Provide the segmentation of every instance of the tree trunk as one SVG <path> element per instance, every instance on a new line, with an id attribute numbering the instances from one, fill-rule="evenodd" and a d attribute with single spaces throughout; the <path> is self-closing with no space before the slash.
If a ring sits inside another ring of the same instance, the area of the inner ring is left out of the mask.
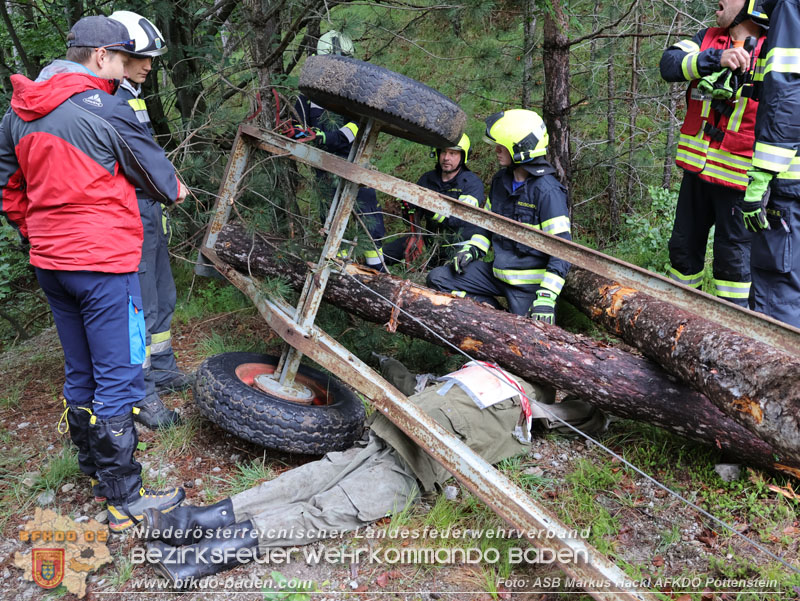
<path id="1" fill-rule="evenodd" d="M 556 171 L 556 175 L 569 192 L 571 191 L 571 169 L 569 120 L 570 116 L 570 100 L 569 96 L 570 70 L 568 32 L 568 19 L 562 7 L 561 0 L 553 0 L 551 9 L 545 11 L 543 31 L 544 35 L 543 50 L 544 80 L 543 116 L 549 135 L 548 155 Z"/>
<path id="2" fill-rule="evenodd" d="M 562 294 L 591 318 L 618 334 L 626 341 L 657 362 L 668 371 L 707 396 L 721 411 L 750 430 L 784 455 L 800 461 L 800 361 L 767 345 L 739 335 L 712 322 L 582 269 L 572 267 Z"/>
<path id="3" fill-rule="evenodd" d="M 640 36 L 641 32 L 641 12 L 637 7 L 636 12 L 636 35 L 633 37 L 632 44 L 631 77 L 629 100 L 629 122 L 628 126 L 629 134 L 628 161 L 629 169 L 626 198 L 628 205 L 630 205 L 633 194 L 633 189 L 636 177 L 636 173 L 634 167 L 634 151 L 637 136 L 636 127 L 638 111 L 639 74 L 640 64 L 639 57 L 641 50 Z"/>
<path id="4" fill-rule="evenodd" d="M 615 58 L 614 42 L 608 44 L 609 52 L 607 67 L 607 87 L 608 95 L 607 118 L 607 135 L 608 143 L 607 150 L 610 154 L 608 188 L 608 197 L 611 222 L 611 237 L 615 238 L 620 230 L 620 215 L 617 180 L 617 163 L 616 154 L 617 150 L 616 129 L 616 109 L 615 105 L 616 85 L 614 62 Z"/>
<path id="5" fill-rule="evenodd" d="M 702 395 L 675 381 L 651 361 L 564 330 L 493 309 L 473 301 L 435 292 L 406 280 L 353 266 L 347 267 L 347 275 L 332 274 L 325 292 L 325 300 L 363 318 L 445 347 L 443 339 L 477 358 L 493 361 L 523 377 L 547 383 L 577 395 L 618 416 L 652 423 L 692 439 L 716 446 L 743 462 L 800 476 L 800 463 L 776 457 L 771 447 L 722 413 Z M 215 249 L 221 258 L 244 273 L 286 279 L 295 290 L 303 286 L 308 265 L 290 257 L 276 245 L 238 225 L 229 224 L 220 233 Z M 415 318 L 397 312 L 377 295 L 390 299 Z"/>
<path id="6" fill-rule="evenodd" d="M 524 33 L 523 50 L 523 70 L 522 93 L 522 108 L 530 109 L 532 105 L 532 97 L 534 58 L 533 54 L 536 24 L 535 7 L 536 0 L 526 0 L 523 28 Z"/>

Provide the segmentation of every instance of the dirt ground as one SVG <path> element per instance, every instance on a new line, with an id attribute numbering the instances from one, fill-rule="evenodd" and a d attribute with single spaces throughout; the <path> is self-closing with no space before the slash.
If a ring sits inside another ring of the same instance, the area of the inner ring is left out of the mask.
<path id="1" fill-rule="evenodd" d="M 438 566 L 342 562 L 310 564 L 305 561 L 241 566 L 195 592 L 156 591 L 157 576 L 150 566 L 131 567 L 128 560 L 143 543 L 128 535 L 110 537 L 108 546 L 115 561 L 89 576 L 86 599 L 118 599 L 124 601 L 177 598 L 188 599 L 228 598 L 247 599 L 381 600 L 474 599 L 556 600 L 584 598 L 578 589 L 569 587 L 564 573 L 552 566 L 521 563 L 502 579 L 484 565 L 461 562 Z M 722 578 L 718 562 L 733 563 L 760 555 L 740 539 L 719 535 L 703 517 L 640 476 L 625 474 L 607 488 L 590 492 L 590 496 L 622 525 L 606 539 L 618 562 L 625 562 L 666 599 L 690 600 L 781 599 L 797 598 L 800 588 L 782 582 L 781 592 L 745 598 L 736 587 L 725 587 L 723 582 L 706 585 L 705 577 Z M 9 485 L 21 481 L 25 473 L 41 470 L 43 458 L 61 449 L 66 437 L 55 431 L 61 410 L 57 400 L 63 380 L 63 356 L 52 328 L 33 341 L 0 358 L 4 373 L 4 395 L 12 382 L 27 381 L 19 403 L 0 409 L 5 454 L 15 467 L 4 469 L 3 529 L 0 544 L 0 598 L 18 601 L 51 598 L 75 599 L 63 589 L 47 592 L 22 578 L 22 571 L 13 565 L 13 553 L 29 547 L 18 539 L 21 527 L 35 513 L 37 492 L 13 505 Z M 235 479 L 238 464 L 259 458 L 287 469 L 315 458 L 267 451 L 226 433 L 199 415 L 190 392 L 164 397 L 168 405 L 178 407 L 185 420 L 197 415 L 198 427 L 181 452 L 166 459 L 157 454 L 154 433 L 141 428 L 141 439 L 150 447 L 138 455 L 150 477 L 185 486 L 188 504 L 205 504 L 218 500 L 225 481 Z M 596 445 L 582 441 L 549 437 L 536 440 L 529 456 L 523 459 L 520 473 L 542 483 L 540 499 L 554 512 L 568 512 L 576 497 L 568 495 L 564 483 L 584 459 L 592 460 L 604 455 Z M 799 527 L 796 510 L 779 523 L 769 524 L 776 534 L 765 534 L 756 524 L 734 523 L 736 528 L 797 565 Z M 264 338 L 272 335 L 258 319 L 242 327 L 241 320 L 223 318 L 174 333 L 174 343 L 183 368 L 191 370 L 203 360 L 191 342 L 206 330 L 228 327 L 262 328 Z M 90 499 L 88 483 L 78 474 L 64 481 L 76 485 L 64 494 L 60 489 L 48 507 L 64 515 L 95 517 L 103 509 Z M 385 541 L 350 537 L 316 544 L 320 548 L 385 548 Z M 762 573 L 742 568 L 742 578 L 783 577 L 768 557 L 762 558 Z M 273 577 L 284 577 L 295 586 L 279 595 L 260 592 L 264 582 Z M 409 527 L 417 526 L 438 500 L 428 497 L 413 510 Z M 245 578 L 262 581 L 253 592 L 234 588 Z M 466 503 L 470 493 L 459 487 L 455 503 Z M 663 580 L 703 575 L 703 579 L 684 583 Z M 313 583 L 315 592 L 296 590 L 304 580 Z M 673 532 L 667 541 L 663 533 Z"/>

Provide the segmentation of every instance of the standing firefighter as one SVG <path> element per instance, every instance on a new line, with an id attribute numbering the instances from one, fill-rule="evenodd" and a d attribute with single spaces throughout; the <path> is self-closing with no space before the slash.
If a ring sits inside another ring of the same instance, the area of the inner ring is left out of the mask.
<path id="1" fill-rule="evenodd" d="M 750 290 L 750 235 L 737 211 L 748 182 L 747 172 L 751 165 L 755 118 L 758 102 L 752 98 L 755 58 L 764 40 L 764 32 L 759 24 L 762 20 L 752 13 L 753 0 L 720 0 L 716 16 L 718 27 L 703 29 L 690 40 L 682 40 L 669 47 L 663 54 L 660 65 L 662 78 L 669 82 L 691 81 L 686 95 L 687 111 L 680 135 L 676 163 L 684 171 L 669 248 L 671 266 L 669 277 L 694 289 L 701 286 L 709 230 L 715 225 L 713 260 L 714 294 L 746 308 Z"/>
<path id="2" fill-rule="evenodd" d="M 134 419 L 150 428 L 169 426 L 179 421 L 178 413 L 167 409 L 159 397 L 159 391 L 179 389 L 189 385 L 189 379 L 177 366 L 171 343 L 171 323 L 176 301 L 176 289 L 172 275 L 168 251 L 169 221 L 164 205 L 137 186 L 136 195 L 143 226 L 143 240 L 142 257 L 138 271 L 144 307 L 146 330 L 146 356 L 144 365 L 145 399 L 134 408 Z M 116 94 L 130 105 L 140 123 L 147 127 L 151 134 L 155 134 L 142 93 L 141 87 L 151 70 L 153 59 L 165 53 L 167 48 L 159 31 L 148 19 L 130 11 L 117 11 L 109 17 L 125 25 L 136 51 L 128 57 L 124 78 Z"/>
<path id="3" fill-rule="evenodd" d="M 465 241 L 469 239 L 479 228 L 452 216 L 447 217 L 403 203 L 403 212 L 412 230 L 410 234 L 402 237 L 384 246 L 385 259 L 389 265 L 404 261 L 410 265 L 424 250 L 424 239 L 422 234 L 423 222 L 426 230 L 440 234 L 443 248 L 433 260 L 433 266 L 439 265 L 454 255 Z M 469 156 L 470 142 L 469 137 L 464 133 L 457 145 L 449 148 L 436 149 L 433 155 L 437 160 L 435 169 L 425 173 L 417 180 L 417 185 L 476 206 L 483 206 L 485 199 L 483 184 L 478 176 L 471 171 L 466 164 Z"/>
<path id="4" fill-rule="evenodd" d="M 750 230 L 759 232 L 754 236 L 751 261 L 754 291 L 754 309 L 800 328 L 800 152 L 800 22 L 800 0 L 766 0 L 762 3 L 764 16 L 769 15 L 770 29 L 759 59 L 760 101 L 756 123 L 754 156 L 749 185 L 741 205 L 744 219 Z"/>
<path id="5" fill-rule="evenodd" d="M 351 122 L 345 123 L 342 117 L 323 108 L 302 95 L 298 99 L 295 109 L 302 121 L 304 127 L 313 129 L 316 134 L 316 141 L 321 148 L 346 159 L 358 132 L 357 124 Z M 385 227 L 382 213 L 378 203 L 376 191 L 371 188 L 359 187 L 356 202 L 357 210 L 364 222 L 375 247 L 365 251 L 365 261 L 368 266 L 383 271 L 383 261 L 382 240 L 385 236 Z M 342 33 L 332 30 L 321 36 L 318 42 L 316 55 L 332 54 L 349 57 L 354 55 L 354 45 L 350 38 Z M 317 171 L 317 180 L 321 185 L 320 194 L 327 199 L 332 199 L 334 192 L 331 176 L 325 172 Z"/>
<path id="6" fill-rule="evenodd" d="M 510 312 L 554 324 L 556 300 L 563 286 L 570 263 L 499 235 L 480 230 L 465 243 L 451 263 L 432 270 L 428 276 L 428 285 L 435 289 L 469 297 L 498 306 L 495 296 L 506 296 Z M 555 171 L 544 157 L 549 138 L 544 123 L 538 114 L 530 110 L 515 109 L 494 114 L 486 119 L 486 139 L 494 145 L 501 169 L 493 178 L 486 208 L 498 214 L 565 239 L 571 240 L 566 191 L 553 175 Z M 495 258 L 491 264 L 480 260 L 492 245 Z"/>
<path id="7" fill-rule="evenodd" d="M 65 356 L 65 415 L 72 441 L 77 445 L 79 469 L 95 481 L 95 496 L 108 498 L 109 528 L 116 533 L 133 526 L 147 508 L 172 509 L 185 498 L 181 488 L 155 493 L 142 487 L 141 466 L 134 458 L 138 440 L 131 407 L 144 397 L 145 324 L 137 269 L 142 250 L 142 229 L 134 185 L 165 204 L 181 202 L 187 195 L 167 157 L 124 102 L 113 95 L 123 74 L 126 54 L 135 48 L 123 24 L 105 17 L 92 15 L 77 22 L 68 35 L 66 60 L 57 60 L 43 69 L 36 81 L 14 74 L 11 107 L 0 124 L 0 210 L 30 243 L 30 259 L 50 305 Z"/>

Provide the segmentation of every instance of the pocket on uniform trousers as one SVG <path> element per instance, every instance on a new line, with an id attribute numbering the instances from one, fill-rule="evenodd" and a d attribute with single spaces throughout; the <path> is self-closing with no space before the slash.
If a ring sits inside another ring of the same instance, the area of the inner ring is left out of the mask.
<path id="1" fill-rule="evenodd" d="M 792 269 L 791 228 L 795 225 L 789 221 L 785 211 L 768 208 L 767 217 L 770 228 L 753 237 L 751 251 L 751 265 L 755 268 L 778 273 L 789 273 Z M 791 231 L 786 232 L 787 228 Z"/>
<path id="2" fill-rule="evenodd" d="M 146 338 L 144 313 L 142 300 L 140 296 L 129 296 L 128 311 L 129 320 L 128 326 L 130 349 L 130 363 L 133 365 L 140 365 L 144 363 L 145 359 Z"/>

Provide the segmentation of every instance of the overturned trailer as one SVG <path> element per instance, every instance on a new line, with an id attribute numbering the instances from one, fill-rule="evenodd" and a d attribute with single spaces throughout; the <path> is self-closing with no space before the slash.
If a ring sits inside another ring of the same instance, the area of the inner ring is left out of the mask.
<path id="1" fill-rule="evenodd" d="M 457 143 L 467 117 L 450 101 L 424 85 L 376 66 L 337 56 L 309 57 L 300 79 L 301 90 L 315 102 L 359 121 L 359 131 L 348 161 L 268 131 L 249 126 L 240 126 L 201 251 L 214 267 L 252 300 L 264 319 L 287 344 L 282 356 L 274 364 L 233 366 L 232 373 L 241 386 L 247 386 L 284 403 L 306 403 L 314 394 L 312 378 L 297 377 L 304 354 L 371 400 L 376 407 L 513 527 L 525 532 L 553 532 L 553 538 L 528 537 L 535 547 L 586 560 L 560 565 L 565 572 L 579 581 L 608 583 L 602 589 L 589 592 L 596 599 L 654 599 L 650 592 L 636 589 L 622 571 L 584 541 L 569 537 L 569 529 L 550 513 L 533 502 L 525 492 L 420 411 L 407 398 L 313 323 L 332 273 L 342 268 L 336 258 L 359 185 L 369 186 L 400 199 L 446 216 L 453 215 L 564 259 L 704 315 L 713 320 L 793 354 L 800 354 L 800 334 L 775 321 L 758 317 L 705 295 L 601 254 L 367 168 L 379 130 L 439 148 Z M 257 279 L 248 270 L 238 270 L 220 257 L 215 246 L 229 217 L 247 167 L 257 149 L 293 159 L 342 177 L 324 227 L 327 238 L 318 261 L 309 267 L 296 308 L 265 295 Z"/>

